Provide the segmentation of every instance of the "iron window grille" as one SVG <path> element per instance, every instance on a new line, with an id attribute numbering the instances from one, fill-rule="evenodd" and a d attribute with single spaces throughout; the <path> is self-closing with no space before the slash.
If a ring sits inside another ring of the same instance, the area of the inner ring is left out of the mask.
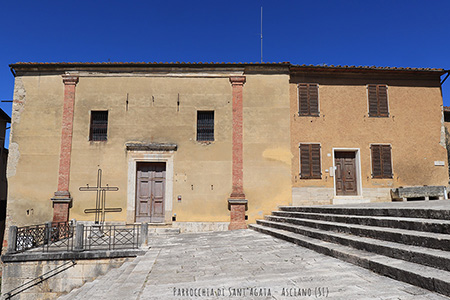
<path id="1" fill-rule="evenodd" d="M 89 141 L 106 141 L 107 139 L 108 116 L 108 111 L 91 111 L 90 135 Z"/>
<path id="2" fill-rule="evenodd" d="M 214 141 L 214 111 L 198 111 L 197 114 L 197 141 Z"/>

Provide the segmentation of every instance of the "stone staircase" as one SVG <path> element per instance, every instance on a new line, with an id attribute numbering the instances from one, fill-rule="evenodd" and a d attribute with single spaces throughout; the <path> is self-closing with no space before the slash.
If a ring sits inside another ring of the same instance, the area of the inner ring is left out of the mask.
<path id="1" fill-rule="evenodd" d="M 152 266 L 159 252 L 153 251 L 154 252 L 149 251 L 145 255 L 136 257 L 134 260 L 128 261 L 118 268 L 113 269 L 103 276 L 99 277 L 93 281 L 89 282 L 78 288 L 73 290 L 69 293 L 58 298 L 59 300 L 92 299 L 137 299 L 142 291 L 144 285 L 148 275 L 152 271 L 148 266 Z"/>
<path id="2" fill-rule="evenodd" d="M 254 230 L 274 236 L 357 265 L 371 270 L 377 273 L 439 293 L 450 296 L 450 209 L 442 209 L 383 207 L 341 207 L 321 206 L 307 207 L 283 206 L 268 216 L 249 227 Z"/>

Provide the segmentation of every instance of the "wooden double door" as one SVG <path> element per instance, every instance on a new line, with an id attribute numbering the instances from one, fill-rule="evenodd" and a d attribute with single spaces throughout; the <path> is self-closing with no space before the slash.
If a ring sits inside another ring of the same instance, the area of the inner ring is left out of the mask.
<path id="1" fill-rule="evenodd" d="M 142 162 L 137 164 L 137 173 L 136 180 L 137 178 L 136 191 L 136 222 L 164 223 L 165 217 L 164 219 L 165 208 L 165 195 L 166 173 L 166 164 L 158 162 Z"/>
<path id="2" fill-rule="evenodd" d="M 356 162 L 356 152 L 342 152 L 338 151 L 340 152 L 335 152 L 335 174 L 336 194 L 337 196 L 356 195 L 358 194 L 357 187 Z"/>

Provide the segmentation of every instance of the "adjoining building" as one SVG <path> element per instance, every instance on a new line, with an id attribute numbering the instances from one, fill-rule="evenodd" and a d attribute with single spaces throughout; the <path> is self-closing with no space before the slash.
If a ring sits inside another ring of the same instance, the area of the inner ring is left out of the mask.
<path id="1" fill-rule="evenodd" d="M 8 150 L 5 146 L 5 137 L 8 123 L 11 123 L 11 118 L 0 108 L 0 240 L 4 241 L 3 240 L 3 236 L 5 227 L 5 223 L 7 202 L 7 190 L 8 186 L 6 177 L 6 173 L 8 154 Z M 3 246 L 0 245 L 0 252 Z"/>
<path id="2" fill-rule="evenodd" d="M 292 66 L 290 75 L 291 137 L 293 191 L 292 200 L 294 205 L 340 204 L 363 202 L 391 201 L 391 188 L 411 186 L 447 186 L 448 182 L 442 98 L 440 80 L 443 70 L 364 67 L 304 66 Z"/>
<path id="3" fill-rule="evenodd" d="M 448 171 L 440 77 L 446 72 L 441 69 L 311 66 L 302 66 L 283 63 L 18 63 L 10 65 L 15 74 L 15 86 L 8 171 L 9 189 L 7 222 L 19 226 L 54 221 L 94 221 L 95 210 L 102 210 L 101 221 L 126 223 L 145 222 L 164 224 L 188 230 L 211 230 L 243 228 L 281 205 L 349 203 L 373 201 L 391 201 L 390 189 L 402 186 L 448 185 Z M 106 202 L 96 206 L 96 184 L 105 187 Z M 101 183 L 97 180 L 101 169 Z"/>

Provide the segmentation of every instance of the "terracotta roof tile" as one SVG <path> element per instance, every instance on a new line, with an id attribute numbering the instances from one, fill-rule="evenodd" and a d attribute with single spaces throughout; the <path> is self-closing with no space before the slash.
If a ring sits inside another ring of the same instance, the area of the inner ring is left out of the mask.
<path id="1" fill-rule="evenodd" d="M 310 70 L 331 70 L 335 71 L 344 70 L 358 70 L 362 71 L 367 70 L 393 71 L 424 72 L 439 72 L 444 73 L 448 71 L 441 68 L 414 68 L 408 67 L 366 66 L 344 65 L 329 65 L 323 64 L 319 65 L 305 64 L 292 64 L 289 62 L 262 62 L 264 63 L 256 62 L 18 62 L 10 65 L 11 68 L 32 66 L 53 67 L 77 67 L 100 66 L 128 66 L 132 67 L 147 66 L 181 66 L 185 65 L 194 66 L 245 66 L 249 65 L 262 66 L 288 66 L 295 70 L 309 69 Z"/>
<path id="2" fill-rule="evenodd" d="M 410 71 L 428 71 L 445 72 L 447 71 L 441 68 L 422 68 L 400 67 L 391 67 L 383 66 L 385 67 L 373 66 L 367 66 L 343 65 L 336 65 L 338 66 L 322 64 L 323 65 L 316 65 L 308 64 L 310 65 L 303 64 L 301 65 L 291 65 L 292 68 L 297 69 L 307 68 L 322 69 L 345 69 L 349 70 L 350 69 L 373 70 L 387 70 Z"/>
<path id="3" fill-rule="evenodd" d="M 134 65 L 187 65 L 185 64 L 194 65 L 290 65 L 290 62 L 262 62 L 264 63 L 256 62 L 18 62 L 10 65 L 10 66 L 39 65 L 51 66 L 70 65 L 76 66 L 81 65 Z"/>

